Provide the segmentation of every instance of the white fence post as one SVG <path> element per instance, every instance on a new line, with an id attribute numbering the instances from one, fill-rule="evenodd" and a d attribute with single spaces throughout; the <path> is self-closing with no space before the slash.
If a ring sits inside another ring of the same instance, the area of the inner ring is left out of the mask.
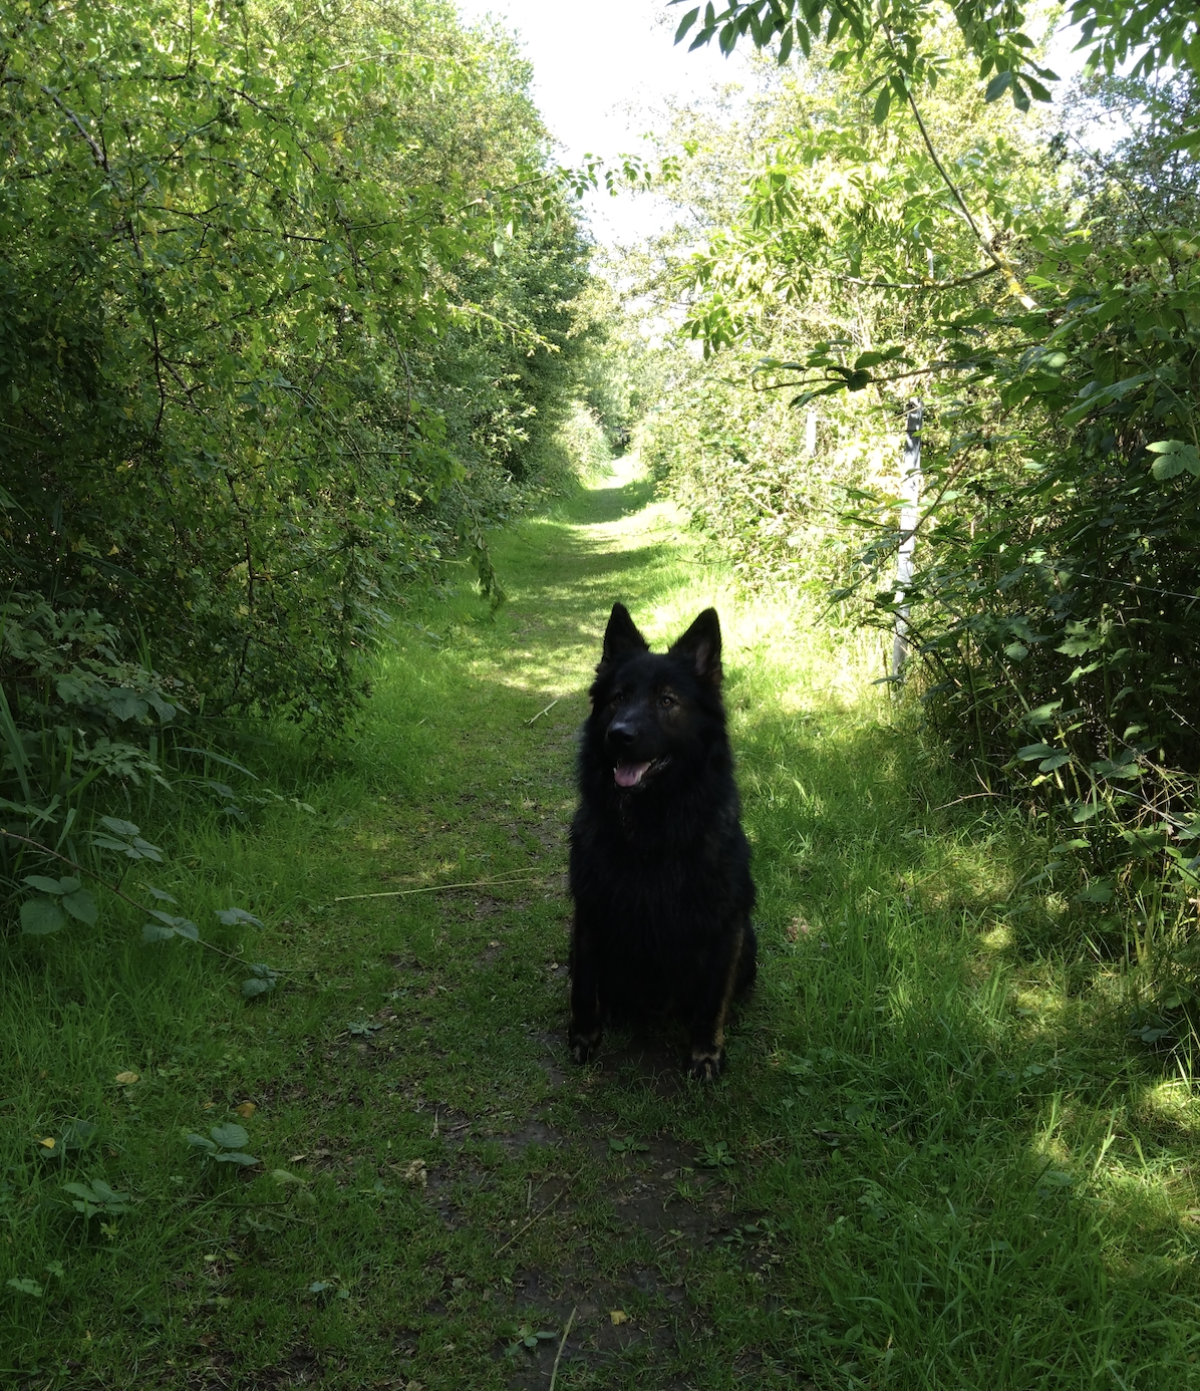
<path id="1" fill-rule="evenodd" d="M 909 653 L 908 626 L 909 607 L 906 597 L 913 570 L 913 556 L 921 490 L 921 447 L 920 434 L 923 417 L 922 403 L 913 399 L 909 407 L 901 470 L 900 542 L 897 557 L 895 601 L 896 606 L 891 676 L 896 683 L 902 680 L 904 668 Z"/>

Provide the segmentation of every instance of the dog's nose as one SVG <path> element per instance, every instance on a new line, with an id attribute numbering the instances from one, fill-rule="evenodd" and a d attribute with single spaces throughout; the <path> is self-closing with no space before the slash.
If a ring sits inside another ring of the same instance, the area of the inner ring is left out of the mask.
<path id="1" fill-rule="evenodd" d="M 625 720 L 617 720 L 610 725 L 607 732 L 607 741 L 614 750 L 626 750 L 634 744 L 637 732 L 633 723 Z"/>

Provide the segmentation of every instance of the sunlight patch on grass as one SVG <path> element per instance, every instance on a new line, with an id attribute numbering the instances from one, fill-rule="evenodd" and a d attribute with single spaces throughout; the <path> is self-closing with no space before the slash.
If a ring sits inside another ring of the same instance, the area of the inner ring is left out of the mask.
<path id="1" fill-rule="evenodd" d="M 1148 1118 L 1167 1123 L 1192 1135 L 1200 1135 L 1200 1098 L 1196 1097 L 1191 1082 L 1173 1077 L 1145 1090 L 1140 1097 L 1138 1110 Z"/>
<path id="2" fill-rule="evenodd" d="M 978 940 L 981 946 L 989 952 L 998 953 L 1006 952 L 1012 949 L 1014 945 L 1014 937 L 1011 927 L 1007 924 L 998 924 L 980 936 Z"/>

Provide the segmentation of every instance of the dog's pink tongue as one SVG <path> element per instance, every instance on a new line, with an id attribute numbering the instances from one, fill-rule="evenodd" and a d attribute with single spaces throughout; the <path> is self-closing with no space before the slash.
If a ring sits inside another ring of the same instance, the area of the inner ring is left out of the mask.
<path id="1" fill-rule="evenodd" d="M 649 761 L 641 763 L 633 764 L 617 764 L 614 770 L 615 782 L 622 787 L 632 787 L 637 785 L 650 765 Z"/>

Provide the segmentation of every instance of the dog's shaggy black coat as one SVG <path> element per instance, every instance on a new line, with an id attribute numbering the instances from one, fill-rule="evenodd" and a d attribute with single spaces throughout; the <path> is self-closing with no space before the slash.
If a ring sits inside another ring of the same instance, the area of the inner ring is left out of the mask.
<path id="1" fill-rule="evenodd" d="M 639 1021 L 664 1012 L 682 1017 L 691 1031 L 690 1072 L 698 1078 L 715 1079 L 722 1067 L 725 1022 L 732 997 L 754 984 L 757 943 L 750 918 L 755 896 L 721 694 L 721 630 L 715 609 L 706 609 L 665 654 L 653 654 L 625 608 L 616 603 L 609 618 L 577 764 L 580 801 L 571 829 L 570 880 L 575 909 L 572 937 L 570 1046 L 576 1061 L 585 1062 L 599 1046 L 606 1017 Z"/>

